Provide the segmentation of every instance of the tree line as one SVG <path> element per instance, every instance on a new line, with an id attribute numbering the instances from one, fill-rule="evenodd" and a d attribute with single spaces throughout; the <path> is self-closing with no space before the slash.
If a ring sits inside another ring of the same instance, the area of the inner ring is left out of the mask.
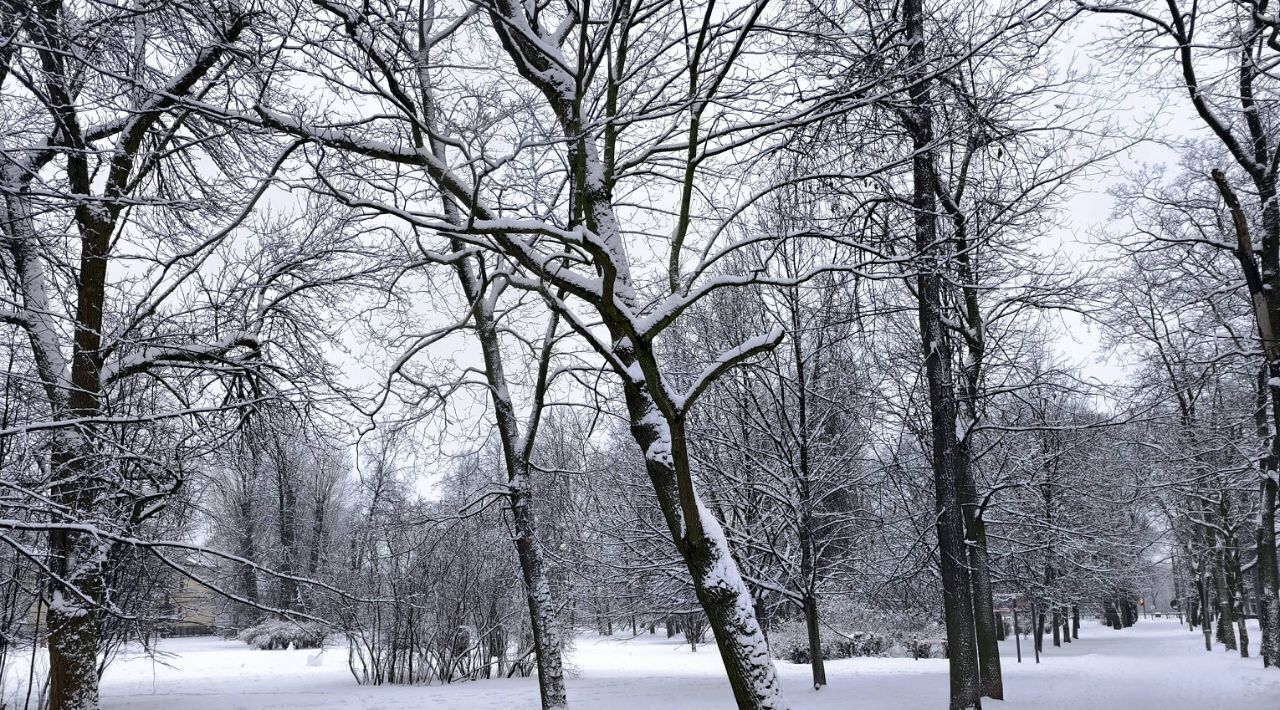
<path id="1" fill-rule="evenodd" d="M 566 708 L 565 655 L 578 630 L 682 633 L 695 648 L 709 632 L 738 708 L 787 708 L 773 659 L 804 659 L 818 690 L 837 645 L 912 643 L 915 654 L 946 650 L 953 710 L 1004 697 L 999 646 L 1017 609 L 1037 638 L 1070 643 L 1083 612 L 1124 628 L 1154 567 L 1170 566 L 1179 608 L 1206 643 L 1248 654 L 1246 615 L 1260 618 L 1262 664 L 1280 666 L 1280 586 L 1275 537 L 1280 409 L 1280 215 L 1273 79 L 1279 24 L 1263 2 L 1063 2 L 960 4 L 826 0 L 803 3 L 637 0 L 365 2 L 0 0 L 0 266 L 0 352 L 7 364 L 0 409 L 1 662 L 34 633 L 48 642 L 48 677 L 22 701 L 61 710 L 97 708 L 99 678 L 121 644 L 150 640 L 174 615 L 171 590 L 185 578 L 219 592 L 233 631 L 281 621 L 343 635 L 358 683 L 423 683 L 536 672 L 543 708 Z M 1105 85 L 1123 80 L 1188 113 L 1196 128 L 1174 136 L 1155 123 L 1129 128 Z M 1060 352 L 1065 322 L 1085 321 L 1127 367 L 1122 381 L 1098 382 Z M 1110 186 L 1112 208 L 1078 254 L 1060 244 L 1072 197 L 1101 180 Z M 1086 35 L 1108 65 L 1082 73 L 1067 59 Z M 1157 143 L 1176 156 L 1158 168 L 1136 164 L 1134 149 Z M 16 671 L 0 662 L 0 694 Z"/>

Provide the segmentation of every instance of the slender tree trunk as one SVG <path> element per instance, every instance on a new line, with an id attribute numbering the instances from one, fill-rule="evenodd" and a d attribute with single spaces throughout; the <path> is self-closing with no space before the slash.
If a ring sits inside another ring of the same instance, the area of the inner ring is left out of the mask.
<path id="1" fill-rule="evenodd" d="M 1197 582 L 1200 597 L 1199 604 L 1200 614 L 1201 612 L 1200 622 L 1204 638 L 1206 651 L 1212 651 L 1212 606 L 1209 601 L 1209 591 L 1205 573 L 1202 571 Z M 1201 563 L 1202 567 L 1207 564 L 1207 560 Z"/>
<path id="2" fill-rule="evenodd" d="M 525 597 L 529 609 L 539 680 L 539 689 L 543 710 L 559 710 L 568 707 L 567 692 L 565 686 L 562 653 L 563 645 L 552 592 L 548 578 L 541 543 L 536 534 L 537 527 L 530 494 L 527 489 L 529 482 L 526 473 L 524 483 L 512 497 L 511 506 L 517 554 L 526 591 Z"/>
<path id="3" fill-rule="evenodd" d="M 647 472 L 674 543 L 689 572 L 696 596 L 707 616 L 736 702 L 740 710 L 780 710 L 787 707 L 765 638 L 755 615 L 753 599 L 742 577 L 719 522 L 699 500 L 690 473 L 683 421 L 671 421 L 662 415 L 643 382 L 626 379 L 624 384 L 632 435 L 645 459 Z M 636 362 L 636 352 L 623 334 L 615 339 L 615 352 L 624 363 Z"/>
<path id="4" fill-rule="evenodd" d="M 247 490 L 242 492 L 243 497 L 240 502 L 241 529 L 238 550 L 239 556 L 246 560 L 257 562 L 256 538 L 257 532 L 253 508 L 251 492 Z M 239 594 L 251 604 L 258 602 L 258 584 L 256 570 L 252 565 L 239 565 Z M 237 605 L 234 616 L 238 627 L 243 628 L 251 624 L 250 617 L 256 612 L 250 607 Z"/>
<path id="5" fill-rule="evenodd" d="M 754 598 L 754 612 L 762 631 L 767 640 L 769 632 L 769 619 L 763 595 L 757 594 Z"/>
<path id="6" fill-rule="evenodd" d="M 981 501 L 972 471 L 970 446 L 967 440 L 957 443 L 957 474 L 959 499 L 964 511 L 970 578 L 973 600 L 976 637 L 982 693 L 986 697 L 1003 700 L 1003 681 L 998 642 L 999 638 L 990 569 L 986 530 L 980 507 Z"/>
<path id="7" fill-rule="evenodd" d="M 1215 556 L 1215 585 L 1218 591 L 1218 617 L 1217 635 L 1228 651 L 1237 650 L 1237 642 L 1234 626 L 1234 591 L 1227 577 L 1225 566 L 1225 553 L 1220 547 Z"/>
<path id="8" fill-rule="evenodd" d="M 548 576 L 533 504 L 533 483 L 528 459 L 536 433 L 536 416 L 522 437 L 519 420 L 508 389 L 498 326 L 484 286 L 469 260 L 460 259 L 454 263 L 455 274 L 470 303 L 483 358 L 509 486 L 508 501 L 516 534 L 514 541 L 522 576 L 533 638 L 542 710 L 562 710 L 568 706 L 563 664 L 563 641 L 552 588 Z M 537 388 L 544 388 L 551 353 L 549 347 L 558 320 L 553 319 L 547 334 L 547 343 L 540 355 Z M 445 197 L 443 209 L 451 222 L 462 226 L 465 222 L 455 202 Z M 443 144 L 431 137 L 430 150 L 442 160 L 446 157 Z M 431 124 L 435 124 L 434 105 L 427 95 L 423 109 Z M 454 238 L 451 247 L 460 252 L 465 246 L 461 240 Z M 423 74 L 424 86 L 430 86 L 430 77 Z M 427 147 L 418 136 L 419 147 Z"/>
<path id="9" fill-rule="evenodd" d="M 817 691 L 827 684 L 821 640 L 817 594 L 817 551 L 814 538 L 813 521 L 814 504 L 811 485 L 808 409 L 808 380 L 804 355 L 802 351 L 798 318 L 798 305 L 793 305 L 791 309 L 793 334 L 792 341 L 794 363 L 797 385 L 796 405 L 798 421 L 799 466 L 797 484 L 797 503 L 799 507 L 798 534 L 801 556 L 801 578 L 805 588 L 803 604 L 809 648 L 813 687 Z"/>
<path id="10" fill-rule="evenodd" d="M 811 595 L 807 595 L 803 603 L 811 662 L 813 686 L 815 690 L 819 690 L 827 684 L 821 638 L 817 599 Z"/>
<path id="11" fill-rule="evenodd" d="M 1080 626 L 1080 614 L 1078 605 L 1072 605 L 1071 609 L 1072 623 L 1072 630 L 1071 628 L 1072 637 L 1078 639 Z"/>
<path id="12" fill-rule="evenodd" d="M 1268 469 L 1262 483 L 1262 501 L 1259 531 L 1257 537 L 1258 573 L 1261 579 L 1260 612 L 1260 625 L 1262 629 L 1262 640 L 1261 653 L 1265 666 L 1280 668 L 1280 572 L 1277 562 L 1275 523 L 1278 488 L 1275 477 L 1276 472 L 1274 462 Z"/>
<path id="13" fill-rule="evenodd" d="M 284 573 L 278 580 L 279 584 L 278 590 L 277 607 L 284 609 L 296 610 L 300 607 L 297 581 L 292 577 L 297 571 L 296 565 L 297 503 L 296 482 L 293 478 L 294 465 L 290 458 L 292 452 L 284 451 L 281 442 L 276 442 L 277 456 L 276 464 L 277 490 L 277 529 L 281 552 L 280 571 Z"/>
<path id="14" fill-rule="evenodd" d="M 498 427 L 509 488 L 507 497 L 515 532 L 514 542 L 521 571 L 533 637 L 542 710 L 562 710 L 568 706 L 563 666 L 563 643 L 552 590 L 548 577 L 533 505 L 533 484 L 527 455 L 530 450 L 521 434 L 514 406 L 509 396 L 497 324 L 470 264 L 460 261 L 454 269 L 473 304 L 473 313 L 490 389 L 490 397 Z M 543 352 L 540 363 L 539 380 L 543 380 L 548 365 L 549 353 Z M 536 436 L 535 427 L 530 426 L 523 436 Z"/>

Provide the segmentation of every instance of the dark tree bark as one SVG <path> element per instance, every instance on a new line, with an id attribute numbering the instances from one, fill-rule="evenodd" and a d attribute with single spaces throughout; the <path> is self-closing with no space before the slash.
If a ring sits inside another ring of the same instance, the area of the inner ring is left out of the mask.
<path id="1" fill-rule="evenodd" d="M 1277 567 L 1277 554 L 1275 528 L 1277 499 L 1279 493 L 1275 479 L 1276 471 L 1274 459 L 1268 463 L 1266 475 L 1261 485 L 1262 502 L 1259 531 L 1257 537 L 1258 573 L 1261 579 L 1260 611 L 1262 632 L 1261 653 L 1265 666 L 1280 666 L 1280 598 L 1276 595 L 1280 587 L 1280 571 Z"/>
<path id="2" fill-rule="evenodd" d="M 807 596 L 803 602 L 809 648 L 811 656 L 811 666 L 813 686 L 816 691 L 827 684 L 821 639 L 820 624 L 817 606 L 817 600 L 811 596 Z"/>
<path id="3" fill-rule="evenodd" d="M 217 45 L 199 52 L 198 59 L 172 78 L 166 95 L 150 95 L 144 88 L 121 85 L 120 100 L 129 104 L 110 130 L 97 134 L 86 122 L 111 117 L 111 106 L 85 106 L 81 90 L 107 74 L 94 75 L 88 61 L 89 45 L 107 44 L 103 35 L 75 36 L 90 24 L 60 0 L 0 1 L 0 11 L 18 20 L 8 31 L 9 45 L 24 44 L 33 50 L 39 70 L 29 87 L 46 109 L 52 132 L 39 151 L 7 149 L 3 169 L 4 197 L 0 225 L 23 302 L 16 305 L 28 332 L 32 355 L 51 421 L 64 424 L 53 437 L 48 459 L 55 483 L 47 494 L 56 508 L 52 523 L 97 525 L 111 514 L 106 500 L 122 491 L 112 489 L 111 457 L 98 450 L 101 425 L 85 424 L 103 416 L 107 394 L 102 377 L 108 348 L 104 346 L 104 314 L 117 304 L 109 303 L 107 286 L 113 243 L 137 185 L 139 163 L 154 169 L 146 156 L 169 152 L 175 132 L 163 134 L 155 128 L 180 97 L 189 94 L 224 58 L 247 24 L 247 17 L 228 14 Z M 98 707 L 98 677 L 102 630 L 102 606 L 108 601 L 104 578 L 117 556 L 117 547 L 85 532 L 64 528 L 48 532 L 48 568 L 52 576 L 47 614 L 49 665 L 49 705 L 52 710 L 93 710 Z M 72 225 L 68 238 L 79 246 L 79 263 L 72 263 L 74 289 L 67 321 L 70 343 L 52 323 L 59 294 L 51 294 L 29 199 L 33 178 L 51 164 L 61 165 L 68 199 L 64 207 Z"/>
<path id="4" fill-rule="evenodd" d="M 937 238 L 937 196 L 931 92 L 926 44 L 923 0 L 905 0 L 903 7 L 910 80 L 909 103 L 906 121 L 913 148 L 913 198 L 915 245 L 921 261 L 915 286 L 931 423 L 932 457 L 939 552 L 950 671 L 950 710 L 980 709 L 982 692 L 964 515 L 957 476 L 957 408 L 950 341 L 943 315 L 945 253 L 941 253 Z"/>

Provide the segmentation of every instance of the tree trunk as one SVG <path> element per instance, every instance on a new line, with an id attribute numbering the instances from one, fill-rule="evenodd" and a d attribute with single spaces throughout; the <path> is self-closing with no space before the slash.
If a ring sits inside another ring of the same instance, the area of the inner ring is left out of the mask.
<path id="1" fill-rule="evenodd" d="M 562 653 L 563 645 L 552 592 L 548 579 L 541 544 L 536 534 L 536 521 L 527 479 L 511 497 L 512 518 L 515 531 L 515 543 L 526 592 L 526 600 L 529 610 L 538 674 L 540 696 L 543 710 L 560 710 L 568 707 L 567 693 L 564 678 Z"/>
<path id="2" fill-rule="evenodd" d="M 1218 615 L 1217 634 L 1219 641 L 1224 644 L 1225 650 L 1232 651 L 1237 650 L 1236 638 L 1234 626 L 1234 591 L 1227 577 L 1226 562 L 1226 553 L 1220 536 L 1216 535 L 1216 540 L 1212 566 L 1214 583 L 1217 591 L 1217 611 Z"/>
<path id="3" fill-rule="evenodd" d="M 277 492 L 277 529 L 281 552 L 280 570 L 283 574 L 279 578 L 277 606 L 282 609 L 296 610 L 300 607 L 297 581 L 292 577 L 296 572 L 296 527 L 297 503 L 296 482 L 293 478 L 293 463 L 290 459 L 291 452 L 283 451 L 282 442 L 276 442 L 278 458 L 276 462 Z"/>
<path id="4" fill-rule="evenodd" d="M 1249 639 L 1246 621 L 1247 594 L 1244 581 L 1244 574 L 1241 568 L 1239 546 L 1235 530 L 1230 530 L 1226 540 L 1226 548 L 1224 552 L 1224 576 L 1231 593 L 1231 606 L 1228 618 L 1237 624 L 1236 632 L 1237 644 L 1241 657 L 1247 658 L 1249 654 Z"/>
<path id="5" fill-rule="evenodd" d="M 1072 637 L 1078 639 L 1080 624 L 1080 614 L 1078 605 L 1072 605 L 1071 609 L 1072 623 L 1072 627 L 1071 631 Z"/>
<path id="6" fill-rule="evenodd" d="M 1206 651 L 1212 651 L 1212 606 L 1209 602 L 1209 591 L 1203 571 L 1197 581 L 1197 587 L 1200 593 L 1200 597 L 1199 606 L 1201 614 L 1200 622 L 1204 638 Z M 1202 567 L 1208 562 L 1202 562 Z"/>
<path id="7" fill-rule="evenodd" d="M 780 710 L 787 707 L 764 635 L 754 613 L 754 602 L 730 550 L 719 521 L 702 505 L 692 484 L 683 421 L 671 421 L 661 413 L 644 384 L 627 377 L 624 386 L 633 438 L 645 458 L 647 471 L 671 537 L 688 570 L 696 596 L 706 614 L 739 710 Z M 636 353 L 625 335 L 615 338 L 615 352 L 623 363 L 635 363 Z"/>
<path id="8" fill-rule="evenodd" d="M 53 572 L 60 578 L 73 581 L 74 588 L 64 588 L 52 581 L 51 601 L 46 610 L 46 622 L 48 630 L 49 676 L 49 707 L 53 710 L 95 710 L 98 706 L 98 657 L 100 650 L 100 611 L 91 604 L 86 603 L 77 593 L 87 596 L 96 604 L 101 594 L 101 569 L 92 562 L 93 554 L 89 547 L 94 543 L 78 533 L 59 530 L 50 532 L 50 549 Z"/>
<path id="9" fill-rule="evenodd" d="M 454 271 L 464 292 L 471 303 L 477 338 L 480 344 L 509 487 L 507 498 L 516 535 L 514 541 L 523 582 L 533 638 L 542 710 L 562 710 L 568 706 L 563 664 L 563 641 L 553 593 L 548 576 L 533 503 L 533 484 L 529 460 L 537 425 L 531 424 L 522 437 L 519 422 L 508 388 L 498 326 L 490 302 L 478 275 L 469 261 L 459 259 L 454 265 Z M 543 388 L 551 351 L 545 344 L 540 353 L 537 388 Z M 443 205 L 447 215 L 456 225 L 464 222 L 454 203 L 446 198 Z M 443 146 L 433 141 L 430 149 L 439 156 L 444 156 Z M 547 332 L 548 344 L 554 333 L 558 320 L 553 318 Z M 464 244 L 455 238 L 451 245 L 459 252 Z"/>
<path id="10" fill-rule="evenodd" d="M 1275 529 L 1275 519 L 1278 489 L 1274 462 L 1264 469 L 1264 478 L 1261 484 L 1262 501 L 1259 530 L 1257 538 L 1258 573 L 1261 579 L 1261 591 L 1259 617 L 1262 634 L 1261 653 L 1265 667 L 1280 667 L 1280 572 L 1278 568 Z"/>
<path id="11" fill-rule="evenodd" d="M 970 581 L 972 589 L 976 638 L 982 694 L 987 697 L 1003 701 L 1003 681 L 998 642 L 1000 635 L 996 625 L 993 585 L 991 579 L 986 530 L 980 507 L 981 503 L 972 471 L 968 440 L 957 442 L 957 477 L 959 500 L 964 512 Z"/>
<path id="12" fill-rule="evenodd" d="M 1280 458 L 1280 347 L 1276 327 L 1280 322 L 1280 204 L 1278 200 L 1274 172 L 1269 171 L 1253 180 L 1262 209 L 1261 270 L 1255 256 L 1248 218 L 1223 173 L 1214 169 L 1212 176 L 1232 216 L 1237 242 L 1235 251 L 1251 298 L 1258 335 L 1263 348 L 1265 363 L 1259 374 L 1255 415 L 1255 424 L 1259 438 L 1267 447 L 1267 454 L 1261 462 L 1261 509 L 1259 523 L 1259 573 L 1263 575 L 1263 596 L 1259 619 L 1263 637 L 1261 653 L 1265 667 L 1280 667 L 1280 569 L 1276 559 L 1275 516 Z M 1261 144 L 1263 128 L 1255 113 L 1247 125 L 1253 138 Z M 1241 82 L 1251 81 L 1249 64 L 1241 64 Z M 1266 407 L 1270 406 L 1270 425 L 1267 421 Z"/>
<path id="13" fill-rule="evenodd" d="M 811 662 L 813 686 L 815 690 L 819 690 L 827 684 L 821 639 L 817 599 L 810 595 L 805 597 L 803 603 Z"/>
<path id="14" fill-rule="evenodd" d="M 245 560 L 257 562 L 256 541 L 256 522 L 253 517 L 252 503 L 248 496 L 241 502 L 242 524 L 238 554 Z M 246 563 L 239 566 L 238 580 L 239 593 L 250 605 L 258 603 L 258 581 L 255 567 Z M 236 605 L 234 617 L 237 627 L 242 628 L 249 626 L 252 618 L 256 613 L 252 606 Z"/>
<path id="15" fill-rule="evenodd" d="M 926 47 L 923 0 L 904 0 L 903 12 L 911 86 L 909 90 L 910 111 L 906 123 L 912 140 L 914 244 L 920 260 L 916 282 L 919 323 L 930 412 L 937 533 L 948 649 L 951 710 L 980 709 L 982 693 L 964 514 L 958 492 L 956 449 L 957 414 L 949 337 L 942 313 L 944 280 L 941 273 L 947 260 L 937 242 L 937 183 L 934 165 L 932 103 Z"/>

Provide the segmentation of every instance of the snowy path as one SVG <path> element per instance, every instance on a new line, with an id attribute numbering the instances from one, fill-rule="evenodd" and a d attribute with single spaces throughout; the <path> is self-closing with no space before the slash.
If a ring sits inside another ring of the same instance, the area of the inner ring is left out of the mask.
<path id="1" fill-rule="evenodd" d="M 327 651 L 320 667 L 307 666 L 308 651 L 263 652 L 246 650 L 243 645 L 206 638 L 167 641 L 170 668 L 139 659 L 116 662 L 107 673 L 102 690 L 105 710 L 339 710 L 535 710 L 538 702 L 533 679 L 486 681 L 441 687 L 361 688 L 353 684 L 340 649 Z M 1007 703 L 987 702 L 988 707 L 1015 710 L 1227 710 L 1280 707 L 1280 671 L 1264 671 L 1257 659 L 1243 660 L 1219 650 L 1203 652 L 1202 639 L 1169 621 L 1149 620 L 1121 633 L 1089 624 L 1082 631 L 1083 638 L 1060 649 L 1050 648 L 1038 667 L 1026 655 L 1021 665 L 1014 663 L 1012 641 L 1004 647 Z M 695 653 L 662 639 L 644 636 L 630 643 L 584 637 L 578 640 L 573 663 L 579 672 L 569 683 L 571 702 L 579 710 L 640 710 L 650 708 L 701 710 L 730 710 L 733 705 L 712 646 Z M 816 693 L 807 688 L 807 667 L 784 664 L 779 668 L 795 710 L 940 710 L 946 707 L 946 664 L 941 660 L 857 659 L 829 663 L 830 687 Z"/>

